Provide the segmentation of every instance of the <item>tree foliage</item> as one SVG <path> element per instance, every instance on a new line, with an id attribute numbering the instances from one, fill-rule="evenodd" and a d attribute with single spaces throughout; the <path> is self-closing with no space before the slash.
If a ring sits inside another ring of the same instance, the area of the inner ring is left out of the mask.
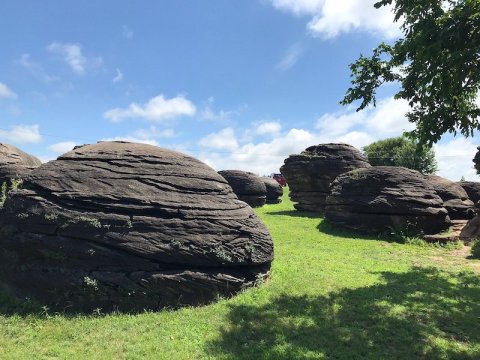
<path id="1" fill-rule="evenodd" d="M 402 137 L 389 138 L 377 141 L 363 148 L 363 150 L 371 165 L 376 166 L 401 166 L 416 170 L 424 174 L 430 174 L 435 173 L 438 169 L 434 151 L 426 145 L 420 145 L 415 141 L 402 136 Z"/>
<path id="2" fill-rule="evenodd" d="M 431 144 L 437 142 L 443 134 L 448 132 L 456 134 L 458 130 L 463 136 L 472 136 L 474 131 L 480 129 L 480 111 L 477 97 L 480 87 L 480 0 L 382 0 L 375 4 L 376 8 L 392 4 L 396 22 L 400 23 L 403 36 L 392 45 L 382 43 L 374 49 L 372 57 L 360 56 L 356 62 L 350 65 L 352 84 L 341 103 L 345 105 L 361 99 L 358 111 L 376 103 L 376 91 L 382 84 L 390 82 L 399 82 L 400 89 L 394 98 L 407 100 L 411 109 L 406 115 L 409 121 L 416 124 L 416 129 L 408 134 L 418 139 L 421 144 Z"/>

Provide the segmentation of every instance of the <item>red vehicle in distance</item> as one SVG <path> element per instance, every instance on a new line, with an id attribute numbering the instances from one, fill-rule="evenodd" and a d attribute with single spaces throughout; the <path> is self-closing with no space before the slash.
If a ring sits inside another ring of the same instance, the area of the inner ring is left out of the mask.
<path id="1" fill-rule="evenodd" d="M 271 177 L 275 180 L 283 187 L 287 185 L 287 181 L 285 177 L 281 174 L 279 173 L 273 173 Z"/>

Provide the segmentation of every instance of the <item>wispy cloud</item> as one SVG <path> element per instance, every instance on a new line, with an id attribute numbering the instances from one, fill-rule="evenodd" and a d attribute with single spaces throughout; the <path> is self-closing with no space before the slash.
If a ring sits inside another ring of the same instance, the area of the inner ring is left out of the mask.
<path id="1" fill-rule="evenodd" d="M 288 70 L 294 66 L 300 58 L 304 51 L 304 47 L 299 44 L 294 44 L 288 48 L 286 52 L 283 56 L 281 60 L 276 64 L 275 68 L 280 71 L 284 71 Z"/>
<path id="2" fill-rule="evenodd" d="M 31 56 L 28 54 L 22 54 L 18 60 L 15 60 L 15 63 L 21 66 L 33 75 L 34 77 L 47 84 L 60 80 L 58 78 L 47 73 L 41 64 L 31 59 Z"/>
<path id="3" fill-rule="evenodd" d="M 131 103 L 127 108 L 115 108 L 107 111 L 102 115 L 107 119 L 114 122 L 118 122 L 128 118 L 143 118 L 152 121 L 159 121 L 173 119 L 182 116 L 193 116 L 196 112 L 196 108 L 194 104 L 183 96 L 181 95 L 167 100 L 163 95 L 158 95 L 144 104 Z"/>
<path id="4" fill-rule="evenodd" d="M 133 38 L 134 34 L 133 30 L 128 27 L 124 25 L 122 28 L 122 35 L 125 39 L 129 39 L 129 40 Z"/>
<path id="5" fill-rule="evenodd" d="M 42 141 L 42 137 L 39 131 L 39 125 L 17 125 L 12 127 L 8 130 L 2 129 L 0 131 L 0 139 L 8 142 L 17 143 L 38 143 Z"/>
<path id="6" fill-rule="evenodd" d="M 76 142 L 70 141 L 65 141 L 63 142 L 59 142 L 48 146 L 48 150 L 58 154 L 62 154 L 67 152 L 73 149 L 77 144 Z"/>
<path id="7" fill-rule="evenodd" d="M 10 89 L 7 85 L 1 82 L 0 83 L 0 98 L 15 99 L 17 98 L 17 94 Z"/>
<path id="8" fill-rule="evenodd" d="M 113 83 L 121 82 L 120 81 L 124 79 L 124 75 L 117 67 L 116 72 L 116 76 L 112 79 Z"/>
<path id="9" fill-rule="evenodd" d="M 81 75 L 85 74 L 88 69 L 93 69 L 98 67 L 102 65 L 103 61 L 101 57 L 92 57 L 88 58 L 83 55 L 81 45 L 76 43 L 65 43 L 53 42 L 46 48 L 51 52 L 62 56 L 64 60 L 68 65 L 74 73 Z"/>

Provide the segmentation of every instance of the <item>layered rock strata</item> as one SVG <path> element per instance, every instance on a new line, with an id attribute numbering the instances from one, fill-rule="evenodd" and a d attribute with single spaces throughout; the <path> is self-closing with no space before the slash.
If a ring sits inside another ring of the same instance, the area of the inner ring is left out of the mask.
<path id="1" fill-rule="evenodd" d="M 311 146 L 300 154 L 295 155 L 291 155 L 285 160 L 283 165 L 280 170 L 287 180 L 290 188 L 290 197 L 292 201 L 296 203 L 295 208 L 302 211 L 311 211 L 324 212 L 326 204 L 326 199 L 330 192 L 330 183 L 339 175 L 354 169 L 361 168 L 368 168 L 370 165 L 365 157 L 359 150 L 352 146 L 347 144 L 340 144 L 330 143 Z"/>
<path id="2" fill-rule="evenodd" d="M 332 183 L 332 193 L 327 199 L 325 217 L 327 221 L 343 228 L 366 233 L 381 234 L 385 233 L 408 234 L 435 234 L 448 229 L 451 223 L 448 213 L 443 205 L 443 201 L 423 175 L 416 171 L 399 167 L 379 166 L 354 170 L 341 175 Z"/>
<path id="3" fill-rule="evenodd" d="M 238 170 L 224 170 L 218 172 L 228 182 L 239 199 L 247 203 L 252 207 L 260 207 L 265 205 L 267 192 L 266 187 L 262 179 L 258 176 L 249 172 Z"/>
<path id="4" fill-rule="evenodd" d="M 3 289 L 19 297 L 30 297 L 53 308 L 87 311 L 99 308 L 103 310 L 137 311 L 173 306 L 204 304 L 221 296 L 229 296 L 249 286 L 268 274 L 273 255 L 273 244 L 268 231 L 249 206 L 237 199 L 228 183 L 210 167 L 190 156 L 148 145 L 119 142 L 102 142 L 97 144 L 79 147 L 33 171 L 25 181 L 21 189 L 10 192 L 0 219 L 0 283 Z"/>

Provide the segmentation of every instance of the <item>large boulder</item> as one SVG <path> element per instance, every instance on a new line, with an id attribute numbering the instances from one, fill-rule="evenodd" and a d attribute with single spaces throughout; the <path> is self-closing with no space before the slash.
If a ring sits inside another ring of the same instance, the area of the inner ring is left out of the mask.
<path id="1" fill-rule="evenodd" d="M 260 177 L 252 173 L 239 170 L 224 170 L 218 172 L 228 182 L 239 199 L 247 203 L 252 207 L 260 207 L 265 205 L 267 191 L 264 183 Z"/>
<path id="2" fill-rule="evenodd" d="M 39 159 L 26 153 L 12 145 L 0 143 L 0 186 L 4 183 L 11 184 L 13 180 L 25 178 L 31 171 L 41 165 L 42 163 Z"/>
<path id="3" fill-rule="evenodd" d="M 341 227 L 362 232 L 378 234 L 387 233 L 413 233 L 434 234 L 448 229 L 451 224 L 447 211 L 443 206 L 443 201 L 423 175 L 416 171 L 400 167 L 379 166 L 354 170 L 341 175 L 332 183 L 332 193 L 327 199 L 327 205 L 325 213 L 326 220 Z"/>
<path id="4" fill-rule="evenodd" d="M 466 192 L 461 186 L 454 182 L 436 175 L 426 175 L 427 180 L 433 187 L 437 193 L 442 199 L 444 202 L 444 206 L 448 211 L 450 219 L 455 220 L 465 220 L 470 219 L 475 215 L 474 204 L 469 198 Z"/>
<path id="5" fill-rule="evenodd" d="M 211 168 L 190 156 L 149 145 L 119 142 L 103 142 L 93 145 L 82 146 L 34 170 L 25 181 L 22 188 L 9 193 L 0 221 L 0 286 L 17 296 L 33 298 L 51 307 L 87 311 L 98 308 L 107 311 L 115 309 L 133 311 L 171 306 L 203 304 L 223 296 L 229 296 L 251 285 L 268 274 L 273 255 L 273 243 L 267 229 L 247 204 L 238 200 L 227 182 Z"/>
<path id="6" fill-rule="evenodd" d="M 263 177 L 260 179 L 264 182 L 266 189 L 266 203 L 271 204 L 281 203 L 281 198 L 283 195 L 283 189 L 281 185 L 274 179 L 269 177 Z"/>
<path id="7" fill-rule="evenodd" d="M 290 188 L 290 197 L 295 204 L 295 209 L 303 211 L 313 211 L 324 212 L 326 203 L 326 198 L 330 193 L 330 183 L 339 175 L 354 169 L 361 168 L 368 168 L 370 165 L 365 157 L 359 150 L 352 146 L 347 144 L 340 144 L 330 143 L 328 144 L 322 144 L 309 147 L 300 154 L 295 155 L 291 155 L 285 160 L 283 165 L 280 170 L 287 180 Z"/>
<path id="8" fill-rule="evenodd" d="M 480 200 L 480 182 L 466 181 L 461 181 L 457 183 L 464 189 L 468 196 L 470 200 L 476 203 Z"/>

